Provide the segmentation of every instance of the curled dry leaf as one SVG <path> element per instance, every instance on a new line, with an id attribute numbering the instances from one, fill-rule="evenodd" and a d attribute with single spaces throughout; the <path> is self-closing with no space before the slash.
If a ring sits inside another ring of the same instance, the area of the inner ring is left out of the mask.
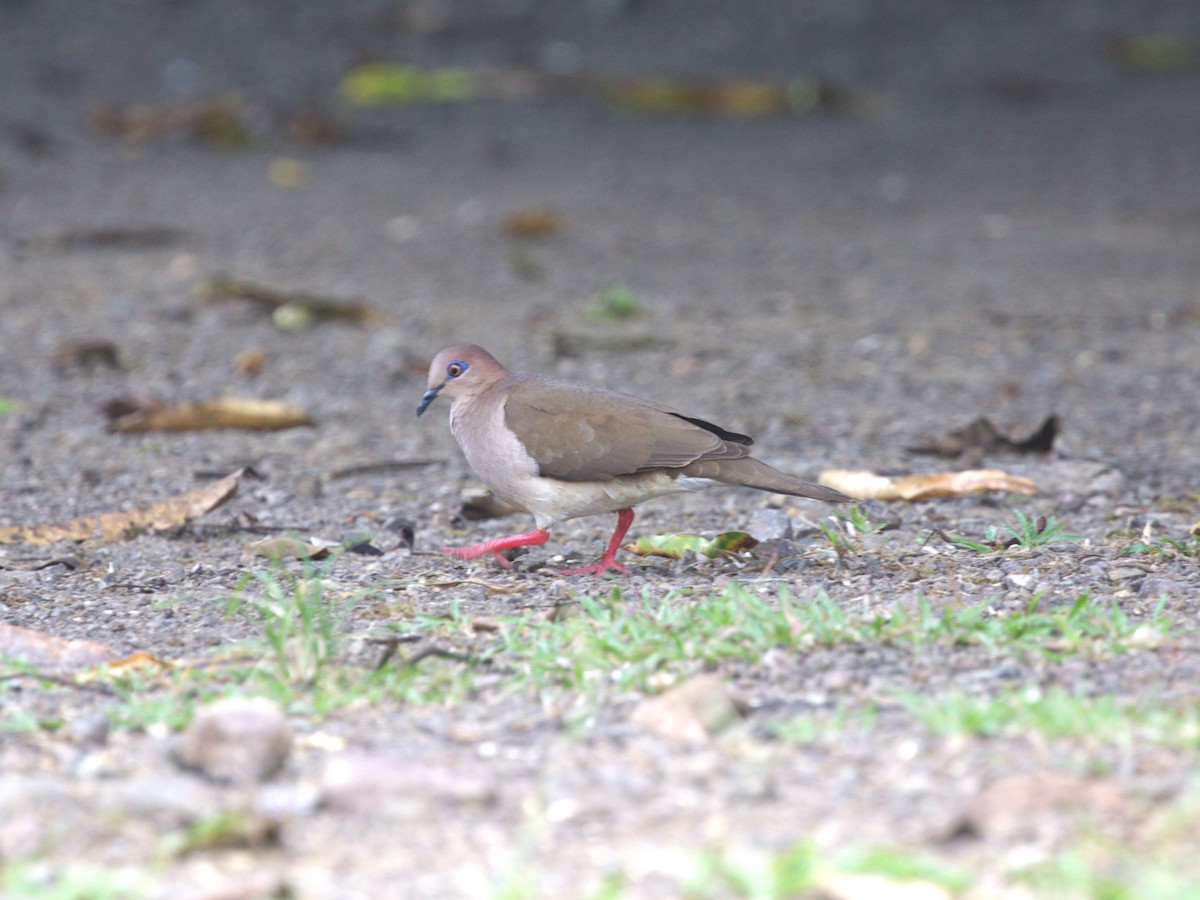
<path id="1" fill-rule="evenodd" d="M 505 503 L 485 488 L 479 488 L 464 491 L 459 514 L 465 521 L 481 521 L 506 516 L 518 512 L 515 508 Z"/>
<path id="2" fill-rule="evenodd" d="M 197 403 L 184 403 L 173 405 L 133 404 L 134 408 L 111 406 L 112 412 L 119 412 L 110 424 L 114 432 L 135 433 L 154 431 L 185 431 L 213 429 L 279 430 L 316 424 L 304 410 L 277 401 L 232 397 L 225 397 Z"/>
<path id="3" fill-rule="evenodd" d="M 981 416 L 965 427 L 941 437 L 937 437 L 924 444 L 907 448 L 912 452 L 955 457 L 971 450 L 986 452 L 1004 451 L 1022 453 L 1046 453 L 1051 450 L 1059 429 L 1059 418 L 1052 414 L 1046 418 L 1034 432 L 1023 438 L 1014 438 L 999 432 L 989 419 Z"/>
<path id="4" fill-rule="evenodd" d="M 239 470 L 211 484 L 144 507 L 78 518 L 62 523 L 0 528 L 0 544 L 21 544 L 42 545 L 64 540 L 84 541 L 99 535 L 105 541 L 121 540 L 138 533 L 160 531 L 180 526 L 217 508 L 235 495 L 244 469 Z"/>
<path id="5" fill-rule="evenodd" d="M 901 500 L 912 501 L 990 491 L 1000 491 L 1025 495 L 1037 495 L 1041 490 L 1030 479 L 993 469 L 979 469 L 962 471 L 886 477 L 868 471 L 828 470 L 822 473 L 819 480 L 822 485 L 834 488 L 858 499 Z"/>

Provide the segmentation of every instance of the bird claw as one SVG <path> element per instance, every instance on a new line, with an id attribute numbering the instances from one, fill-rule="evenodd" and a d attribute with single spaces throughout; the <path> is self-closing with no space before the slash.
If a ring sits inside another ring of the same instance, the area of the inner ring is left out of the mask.
<path id="1" fill-rule="evenodd" d="M 497 560 L 504 568 L 512 568 L 512 564 L 503 554 L 500 550 L 494 550 L 484 545 L 470 545 L 461 547 L 453 546 L 441 547 L 441 552 L 460 560 L 472 560 L 484 555 L 489 552 L 493 552 Z"/>
<path id="2" fill-rule="evenodd" d="M 570 570 L 560 570 L 558 574 L 564 576 L 569 576 L 585 574 L 603 575 L 607 570 L 611 569 L 623 574 L 629 574 L 629 569 L 614 560 L 602 558 L 602 559 L 593 564 L 581 568 Z"/>

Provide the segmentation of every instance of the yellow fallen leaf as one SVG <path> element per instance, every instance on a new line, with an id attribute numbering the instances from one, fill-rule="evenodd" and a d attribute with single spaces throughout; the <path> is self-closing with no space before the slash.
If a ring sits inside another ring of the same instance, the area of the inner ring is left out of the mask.
<path id="1" fill-rule="evenodd" d="M 218 507 L 235 495 L 243 468 L 202 488 L 172 497 L 144 507 L 77 518 L 61 523 L 0 528 L 0 544 L 21 544 L 42 545 L 64 540 L 85 541 L 98 535 L 106 541 L 120 540 L 138 533 L 160 531 L 179 526 Z"/>
<path id="2" fill-rule="evenodd" d="M 1025 495 L 1034 495 L 1040 493 L 1038 486 L 1028 478 L 993 469 L 960 471 L 888 477 L 865 471 L 827 470 L 820 475 L 820 483 L 848 494 L 858 499 L 899 500 L 912 501 L 990 491 L 1000 491 Z"/>
<path id="3" fill-rule="evenodd" d="M 211 429 L 279 430 L 316 424 L 304 410 L 275 401 L 233 397 L 224 397 L 198 403 L 188 403 L 139 409 L 120 416 L 112 422 L 113 430 L 125 433 L 136 433 L 152 431 L 185 431 Z"/>
<path id="4" fill-rule="evenodd" d="M 426 69 L 407 64 L 384 62 L 367 62 L 354 67 L 342 79 L 338 86 L 338 92 L 345 101 L 355 106 L 369 106 L 426 102 L 440 103 L 461 102 L 473 99 L 478 95 L 478 78 L 467 70 L 453 67 Z"/>
<path id="5" fill-rule="evenodd" d="M 111 673 L 119 674 L 130 670 L 145 669 L 161 671 L 171 667 L 169 662 L 153 654 L 143 651 L 136 651 L 121 659 L 111 661 L 106 664 L 105 669 Z"/>

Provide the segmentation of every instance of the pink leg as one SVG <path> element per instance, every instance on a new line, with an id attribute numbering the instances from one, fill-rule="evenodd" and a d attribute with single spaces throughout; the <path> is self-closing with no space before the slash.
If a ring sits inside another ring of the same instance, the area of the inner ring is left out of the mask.
<path id="1" fill-rule="evenodd" d="M 628 575 L 628 569 L 615 561 L 615 555 L 634 519 L 634 511 L 630 508 L 619 510 L 617 525 L 602 557 L 596 563 L 578 569 L 559 572 L 563 575 L 590 574 L 603 575 L 609 568 Z"/>
<path id="2" fill-rule="evenodd" d="M 502 555 L 502 551 L 517 547 L 543 544 L 549 540 L 549 532 L 545 529 L 537 529 L 527 533 L 494 539 L 477 544 L 460 547 L 449 547 L 443 548 L 443 552 L 463 560 L 470 560 L 490 552 L 495 554 L 499 562 L 506 568 L 512 567 L 509 561 Z"/>

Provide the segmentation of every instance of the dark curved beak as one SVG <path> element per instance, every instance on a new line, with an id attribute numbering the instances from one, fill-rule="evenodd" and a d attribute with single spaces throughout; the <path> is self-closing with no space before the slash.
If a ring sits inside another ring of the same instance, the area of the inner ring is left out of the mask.
<path id="1" fill-rule="evenodd" d="M 445 382 L 434 387 L 429 388 L 423 395 L 416 409 L 416 413 L 418 418 L 437 397 Z"/>

